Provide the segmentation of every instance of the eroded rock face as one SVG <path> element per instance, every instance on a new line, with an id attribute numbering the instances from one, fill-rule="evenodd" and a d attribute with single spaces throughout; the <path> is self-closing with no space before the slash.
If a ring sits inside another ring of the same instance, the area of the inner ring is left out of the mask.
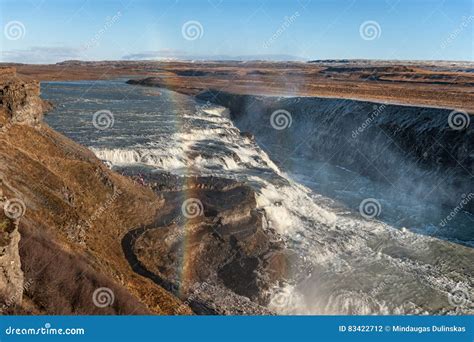
<path id="1" fill-rule="evenodd" d="M 269 289 L 287 276 L 286 262 L 287 256 L 280 238 L 276 232 L 268 227 L 264 212 L 257 209 L 255 194 L 251 188 L 235 181 L 211 177 L 185 178 L 186 190 L 173 192 L 162 193 L 171 210 L 167 219 L 152 227 L 145 228 L 137 236 L 133 245 L 133 251 L 140 263 L 149 271 L 165 280 L 198 313 L 231 314 L 267 314 L 270 312 L 263 307 L 268 303 Z M 155 175 L 153 179 L 146 179 L 158 190 L 181 183 L 172 176 Z"/>
<path id="2" fill-rule="evenodd" d="M 0 69 L 0 123 L 1 133 L 11 125 L 21 123 L 21 124 L 36 125 L 42 121 L 44 112 L 49 105 L 39 97 L 40 93 L 40 87 L 39 82 L 30 80 L 23 80 L 17 77 L 15 68 L 6 67 Z M 4 207 L 8 202 L 0 188 L 0 300 L 2 305 L 0 308 L 8 308 L 17 305 L 21 305 L 24 286 L 24 276 L 21 266 L 19 250 L 20 234 L 18 228 L 19 222 L 19 218 L 10 216 Z"/>
<path id="3" fill-rule="evenodd" d="M 37 82 L 18 78 L 13 68 L 0 68 L 0 188 L 8 199 L 18 198 L 28 206 L 19 223 L 4 216 L 3 203 L 0 208 L 0 311 L 4 314 L 176 314 L 178 309 L 180 314 L 191 314 L 191 309 L 166 291 L 149 280 L 135 275 L 124 258 L 120 244 L 120 236 L 138 225 L 151 222 L 163 202 L 149 189 L 137 186 L 133 182 L 110 171 L 88 150 L 54 131 L 41 121 L 45 103 L 39 98 L 39 86 Z M 105 307 L 95 305 L 93 298 L 96 289 L 103 287 L 114 293 L 114 303 Z"/>
<path id="4" fill-rule="evenodd" d="M 19 250 L 20 234 L 18 230 L 19 218 L 11 213 L 6 209 L 8 202 L 8 198 L 4 197 L 2 189 L 0 189 L 0 311 L 17 305 L 21 305 L 24 287 L 24 276 L 21 266 Z M 46 109 L 45 103 L 39 98 L 40 90 L 39 83 L 35 81 L 25 81 L 16 77 L 16 72 L 15 68 L 0 68 L 0 132 L 4 134 L 4 129 L 13 124 L 20 123 L 32 125 L 39 123 L 42 119 L 44 110 Z M 0 178 L 0 184 L 3 182 Z"/>
<path id="5" fill-rule="evenodd" d="M 30 80 L 24 80 L 17 77 L 14 68 L 0 68 L 0 105 L 1 111 L 0 116 L 4 116 L 0 123 L 3 125 L 10 123 L 36 124 L 42 121 L 43 113 L 51 107 L 50 103 L 43 100 L 39 97 L 40 93 L 40 85 L 38 81 Z"/>
<path id="6" fill-rule="evenodd" d="M 18 221 L 7 217 L 3 211 L 4 201 L 0 201 L 1 206 L 0 217 L 0 310 L 3 310 L 3 308 L 21 304 L 23 293 L 24 277 L 20 262 L 19 247 L 20 235 L 18 231 Z"/>

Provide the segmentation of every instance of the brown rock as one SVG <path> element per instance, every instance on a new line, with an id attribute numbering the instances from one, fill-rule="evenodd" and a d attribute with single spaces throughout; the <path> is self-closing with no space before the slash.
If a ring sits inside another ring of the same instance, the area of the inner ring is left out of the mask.
<path id="1" fill-rule="evenodd" d="M 135 184 L 130 180 L 111 171 L 96 158 L 92 152 L 68 139 L 41 122 L 45 103 L 39 98 L 39 82 L 18 79 L 11 70 L 0 69 L 0 175 L 4 181 L 6 197 L 21 197 L 28 207 L 20 222 L 18 231 L 16 223 L 0 215 L 0 284 L 1 300 L 7 309 L 4 313 L 69 314 L 162 314 L 191 313 L 190 308 L 173 295 L 151 281 L 134 273 L 124 257 L 120 242 L 121 237 L 134 227 L 151 222 L 164 203 L 149 189 Z M 93 304 L 93 293 L 100 287 L 107 287 L 116 295 L 113 305 L 102 308 Z M 23 271 L 29 285 L 27 290 L 23 291 Z"/>
<path id="2" fill-rule="evenodd" d="M 224 180 L 213 177 L 199 177 L 202 187 L 196 187 L 192 194 L 175 193 L 168 195 L 167 204 L 175 210 L 171 224 L 149 226 L 137 237 L 133 246 L 133 252 L 145 269 L 177 287 L 184 300 L 193 293 L 195 303 L 199 299 L 208 307 L 220 307 L 219 313 L 261 313 L 266 310 L 260 306 L 268 304 L 267 291 L 286 276 L 285 252 L 279 236 L 267 227 L 264 212 L 256 209 L 255 195 L 251 187 L 229 180 Z M 181 211 L 181 204 L 189 200 L 202 206 L 197 215 L 186 218 Z M 216 305 L 217 297 L 213 300 L 209 290 L 229 298 L 229 306 Z M 235 307 L 234 302 L 248 303 L 246 309 Z M 204 283 L 208 285 L 196 294 L 194 288 Z M 253 305 L 254 310 L 249 308 Z"/>
<path id="3" fill-rule="evenodd" d="M 20 235 L 18 231 L 18 221 L 13 220 L 6 216 L 3 211 L 4 202 L 0 201 L 1 206 L 0 217 L 0 312 L 9 307 L 17 305 L 21 305 L 23 293 L 24 275 L 21 266 L 19 251 L 19 247 Z"/>

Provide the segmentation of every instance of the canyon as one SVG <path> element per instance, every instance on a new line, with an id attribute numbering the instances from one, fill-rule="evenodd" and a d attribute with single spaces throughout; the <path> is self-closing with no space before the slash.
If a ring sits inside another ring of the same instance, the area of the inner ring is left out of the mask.
<path id="1" fill-rule="evenodd" d="M 120 79 L 134 87 L 160 88 L 153 96 L 160 97 L 161 88 L 188 95 L 201 102 L 204 111 L 215 105 L 224 106 L 244 141 L 262 146 L 282 169 L 291 170 L 291 156 L 341 167 L 397 189 L 399 193 L 447 208 L 453 208 L 472 191 L 472 176 L 474 172 L 472 115 L 474 110 L 472 65 L 464 63 L 358 61 L 342 60 L 304 63 L 242 62 L 188 62 L 118 61 L 96 62 L 69 61 L 52 65 L 7 64 L 0 68 L 0 153 L 1 200 L 4 207 L 16 200 L 22 215 L 15 217 L 7 210 L 1 216 L 0 267 L 3 272 L 0 289 L 4 313 L 61 314 L 272 314 L 270 292 L 293 276 L 298 259 L 261 205 L 257 192 L 245 182 L 214 176 L 179 176 L 142 165 L 137 168 L 114 166 L 113 170 L 90 150 L 51 129 L 44 121 L 42 114 L 61 104 L 41 99 L 39 82 Z M 97 307 L 92 300 L 95 290 L 104 287 L 112 290 L 114 301 L 107 307 Z M 213 157 L 193 146 L 185 155 L 189 161 L 221 156 L 217 147 Z M 287 114 L 283 129 L 272 127 L 272 114 L 283 110 Z M 185 216 L 182 205 L 191 198 L 198 215 Z M 465 120 L 460 130 L 449 125 L 453 113 Z M 466 274 L 473 274 L 463 255 L 460 262 Z M 140 154 L 136 162 L 145 164 L 152 157 Z M 472 214 L 474 202 L 469 201 L 462 209 Z M 236 164 L 243 163 L 243 157 L 236 152 L 232 156 Z M 452 246 L 439 245 L 440 250 L 453 250 Z M 402 220 L 395 225 L 401 228 L 408 224 Z M 460 245 L 467 255 L 470 248 Z M 273 206 L 282 207 L 276 199 Z"/>
<path id="2" fill-rule="evenodd" d="M 2 207 L 0 267 L 3 271 L 0 289 L 4 313 L 53 314 L 272 314 L 262 306 L 269 302 L 265 292 L 285 276 L 283 247 L 276 233 L 267 229 L 263 213 L 256 210 L 255 195 L 246 185 L 215 178 L 178 179 L 163 175 L 140 184 L 136 179 L 137 173 L 113 172 L 90 151 L 51 129 L 43 120 L 43 113 L 51 108 L 52 104 L 40 98 L 39 82 L 17 76 L 14 68 L 3 68 L 1 72 L 1 121 L 0 174 L 2 182 Z M 171 261 L 179 259 L 179 250 L 184 238 L 195 241 L 188 252 L 193 256 L 185 267 L 192 275 L 184 282 L 177 277 L 178 266 Z M 202 207 L 202 214 L 187 220 L 182 205 L 191 191 Z M 110 302 L 105 305 L 97 305 L 95 295 L 97 289 L 107 289 Z"/>
<path id="3" fill-rule="evenodd" d="M 129 270 L 116 237 L 123 229 L 153 220 L 153 213 L 162 205 L 162 201 L 150 190 L 135 185 L 132 181 L 111 172 L 89 151 L 54 131 L 42 122 L 43 111 L 50 106 L 39 97 L 40 89 L 38 82 L 23 79 L 17 76 L 14 69 L 2 69 L 1 94 L 0 172 L 5 216 L 2 220 L 2 268 L 11 270 L 4 273 L 8 278 L 2 283 L 7 285 L 1 296 L 4 300 L 3 311 L 7 313 L 56 314 L 173 313 L 181 305 L 179 300 L 145 279 L 136 276 Z M 110 288 L 114 294 L 114 302 L 105 308 L 96 307 L 92 301 L 93 290 L 100 286 Z M 121 192 L 103 214 L 96 217 L 97 221 L 90 225 L 88 220 L 117 191 Z M 7 208 L 16 204 L 17 216 L 8 215 Z M 148 209 L 145 213 L 137 215 L 139 207 Z"/>
<path id="4" fill-rule="evenodd" d="M 168 86 L 187 94 L 194 95 L 204 89 L 213 89 L 225 92 L 246 95 L 292 96 L 341 98 L 385 102 L 397 104 L 458 109 L 472 113 L 474 109 L 474 94 L 472 88 L 474 78 L 472 62 L 426 61 L 340 60 L 316 60 L 308 62 L 232 61 L 151 61 L 67 61 L 51 65 L 4 63 L 0 65 L 15 67 L 20 75 L 43 81 L 78 80 L 90 80 L 139 77 L 155 77 L 154 81 Z"/>

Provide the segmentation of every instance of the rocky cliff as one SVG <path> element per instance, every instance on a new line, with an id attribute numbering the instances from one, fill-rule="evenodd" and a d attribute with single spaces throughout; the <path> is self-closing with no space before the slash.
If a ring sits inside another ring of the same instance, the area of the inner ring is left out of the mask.
<path id="1" fill-rule="evenodd" d="M 7 216 L 9 212 L 5 213 L 2 209 L 0 212 L 0 300 L 3 304 L 0 308 L 1 312 L 8 307 L 13 306 L 21 305 L 23 296 L 24 276 L 21 266 L 19 251 L 19 247 L 20 235 L 18 231 L 18 221 Z M 9 202 L 4 198 L 0 198 L 0 204 L 8 210 Z"/>
<path id="2" fill-rule="evenodd" d="M 269 94 L 268 88 L 275 84 L 291 89 L 294 84 L 274 80 L 270 85 L 255 90 L 252 82 L 234 82 L 218 83 L 198 77 L 192 79 L 149 77 L 142 79 L 128 80 L 129 84 L 168 88 L 175 91 L 194 96 L 201 100 L 218 104 L 230 109 L 232 119 L 240 130 L 249 132 L 256 137 L 259 143 L 269 149 L 275 160 L 284 159 L 291 155 L 341 166 L 399 190 L 400 194 L 412 194 L 420 199 L 451 208 L 457 207 L 471 193 L 474 170 L 474 124 L 474 110 L 466 94 L 456 94 L 457 88 L 452 86 L 442 93 L 435 96 L 427 94 L 414 96 L 418 93 L 413 89 L 406 88 L 403 93 L 399 89 L 383 96 L 374 102 L 345 98 L 349 94 L 330 94 L 329 98 L 321 97 L 292 95 L 286 92 L 284 96 L 260 95 L 247 95 L 252 88 L 254 94 Z M 392 95 L 398 98 L 399 103 L 414 103 L 406 97 L 407 89 L 410 97 L 418 97 L 417 103 L 427 103 L 438 106 L 424 106 L 395 104 Z M 469 200 L 463 209 L 474 213 L 474 202 Z M 459 96 L 458 108 L 451 107 L 450 97 Z M 339 70 L 351 74 L 357 71 L 343 67 Z M 305 86 L 307 80 L 300 79 L 298 85 Z M 363 87 L 366 82 L 360 87 L 349 86 L 346 90 Z M 377 89 L 385 92 L 386 88 L 377 85 Z M 243 89 L 233 86 L 238 83 Z"/>
<path id="3" fill-rule="evenodd" d="M 269 290 L 286 276 L 286 256 L 281 238 L 268 227 L 264 213 L 258 210 L 254 191 L 243 184 L 218 178 L 188 178 L 156 173 L 145 177 L 145 181 L 136 178 L 139 172 L 131 168 L 113 172 L 90 151 L 49 128 L 41 119 L 48 104 L 41 100 L 39 85 L 36 81 L 18 78 L 12 68 L 0 69 L 0 176 L 2 180 L 4 216 L 0 222 L 0 303 L 5 313 L 61 314 L 271 314 L 265 307 L 269 300 Z M 196 208 L 201 214 L 194 216 Z"/>
<path id="4" fill-rule="evenodd" d="M 38 81 L 32 80 L 25 80 L 16 76 L 15 68 L 0 68 L 0 103 L 2 124 L 6 123 L 15 124 L 19 123 L 32 125 L 40 123 L 43 117 L 43 113 L 49 109 L 51 104 L 43 100 L 39 97 L 40 93 L 40 86 Z"/>
<path id="5" fill-rule="evenodd" d="M 242 95 L 213 90 L 209 90 L 196 95 L 199 99 L 216 103 L 228 107 L 231 112 L 232 119 L 241 130 L 250 132 L 256 136 L 259 142 L 268 148 L 275 147 L 275 156 L 296 155 L 345 167 L 366 176 L 399 189 L 400 193 L 409 193 L 426 200 L 455 208 L 471 190 L 474 171 L 474 127 L 472 114 L 462 110 L 410 106 L 343 99 L 300 97 L 282 97 Z M 471 200 L 464 209 L 474 213 L 474 204 Z"/>
<path id="6" fill-rule="evenodd" d="M 176 297 L 151 281 L 136 274 L 129 266 L 121 248 L 120 237 L 133 228 L 153 221 L 164 202 L 153 191 L 111 171 L 87 149 L 80 146 L 49 128 L 41 119 L 47 106 L 39 96 L 40 90 L 38 82 L 17 77 L 13 68 L 2 68 L 0 72 L 0 171 L 3 210 L 0 216 L 0 304 L 3 313 L 60 314 L 188 314 L 193 312 Z"/>
<path id="7" fill-rule="evenodd" d="M 133 230 L 126 234 L 122 241 L 125 255 L 136 272 L 149 278 L 182 298 L 196 313 L 207 314 L 239 315 L 244 314 L 272 314 L 265 306 L 269 303 L 270 290 L 288 276 L 288 262 L 290 255 L 284 247 L 283 240 L 268 224 L 263 210 L 258 210 L 254 191 L 243 183 L 216 177 L 181 177 L 169 174 L 143 172 L 147 183 L 164 197 L 166 205 L 163 211 L 165 215 L 153 224 Z M 124 167 L 124 172 L 131 172 Z"/>

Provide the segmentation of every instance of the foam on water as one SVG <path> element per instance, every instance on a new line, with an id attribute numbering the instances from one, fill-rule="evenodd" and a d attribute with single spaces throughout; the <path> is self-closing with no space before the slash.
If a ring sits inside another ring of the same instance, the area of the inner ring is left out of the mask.
<path id="1" fill-rule="evenodd" d="M 157 167 L 164 170 L 171 169 L 177 169 L 186 167 L 187 161 L 183 154 L 184 154 L 183 150 L 176 148 L 167 150 L 174 155 L 163 154 L 163 150 L 133 149 L 114 149 L 90 147 L 90 148 L 96 155 L 99 159 L 110 162 L 112 165 L 123 166 L 137 164 L 143 164 Z"/>
<path id="2" fill-rule="evenodd" d="M 280 313 L 303 314 L 392 314 L 415 313 L 451 313 L 473 312 L 469 305 L 462 308 L 453 307 L 448 301 L 450 291 L 460 284 L 472 292 L 471 273 L 474 254 L 472 249 L 408 231 L 400 231 L 378 220 L 368 220 L 328 197 L 316 193 L 293 179 L 293 175 L 281 170 L 253 140 L 240 132 L 230 119 L 226 108 L 197 102 L 188 97 L 161 90 L 162 96 L 156 97 L 135 86 L 133 96 L 114 109 L 116 125 L 110 131 L 97 132 L 88 128 L 81 131 L 86 121 L 77 112 L 94 103 L 96 94 L 92 89 L 87 95 L 87 102 L 82 107 L 76 102 L 47 117 L 49 123 L 58 130 L 71 133 L 73 138 L 89 146 L 98 157 L 115 165 L 145 164 L 177 174 L 196 175 L 213 175 L 245 181 L 256 190 L 258 207 L 264 210 L 269 225 L 282 235 L 289 251 L 290 277 L 284 286 L 273 289 L 269 306 Z M 46 94 L 51 98 L 65 90 L 49 87 Z M 146 124 L 134 121 L 135 115 L 147 112 Z M 104 106 L 104 89 L 100 87 L 101 103 L 89 110 L 98 110 Z M 81 91 L 68 84 L 67 96 L 74 98 L 74 91 Z M 115 84 L 113 89 L 122 86 L 126 92 L 128 86 Z M 302 167 L 307 162 L 300 159 Z M 180 124 L 169 125 L 172 121 Z"/>

